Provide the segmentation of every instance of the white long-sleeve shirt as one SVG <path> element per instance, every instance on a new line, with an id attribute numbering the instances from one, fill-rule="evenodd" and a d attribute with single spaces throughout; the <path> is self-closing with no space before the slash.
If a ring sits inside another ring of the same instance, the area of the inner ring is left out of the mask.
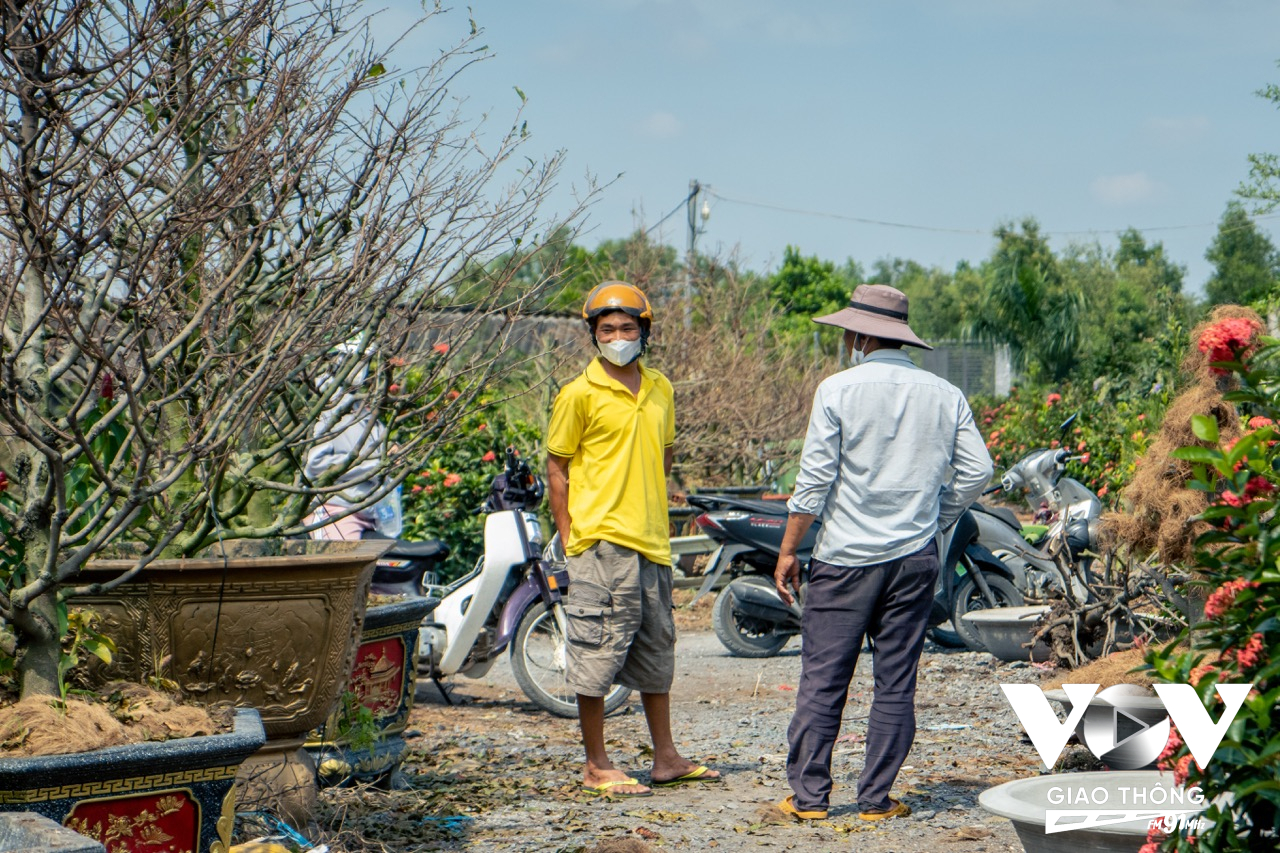
<path id="1" fill-rule="evenodd" d="M 839 566 L 871 565 L 908 555 L 922 549 L 939 529 L 951 525 L 977 498 L 992 476 L 993 465 L 964 395 L 950 383 L 914 365 L 907 354 L 897 349 L 881 349 L 868 354 L 864 363 L 827 378 L 818 386 L 789 511 L 819 516 L 822 522 L 814 552 L 816 559 Z"/>

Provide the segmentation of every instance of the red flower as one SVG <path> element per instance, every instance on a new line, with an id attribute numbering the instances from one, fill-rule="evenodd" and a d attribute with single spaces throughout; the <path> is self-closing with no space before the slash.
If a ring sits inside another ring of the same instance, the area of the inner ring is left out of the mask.
<path id="1" fill-rule="evenodd" d="M 1242 507 L 1245 504 L 1241 497 L 1230 491 L 1225 491 L 1221 493 L 1221 498 L 1224 503 L 1230 506 L 1238 508 Z"/>
<path id="2" fill-rule="evenodd" d="M 1252 429 L 1258 429 L 1270 426 L 1275 426 L 1275 423 L 1272 419 L 1260 416 L 1255 416 L 1248 421 L 1248 426 Z"/>
<path id="3" fill-rule="evenodd" d="M 441 342 L 434 345 L 432 349 L 435 352 L 439 354 L 444 355 L 448 353 L 450 348 L 450 344 Z"/>
<path id="4" fill-rule="evenodd" d="M 0 470 L 0 492 L 3 492 L 7 490 L 9 483 L 6 473 L 2 470 Z"/>
<path id="5" fill-rule="evenodd" d="M 411 491 L 413 493 L 419 493 L 423 491 L 423 486 L 416 484 L 412 486 Z"/>
<path id="6" fill-rule="evenodd" d="M 1180 786 L 1184 784 L 1188 778 L 1192 756 L 1189 753 L 1178 760 L 1174 768 L 1174 779 L 1176 784 Z"/>
<path id="7" fill-rule="evenodd" d="M 1104 485 L 1097 493 L 1099 497 L 1105 496 L 1109 491 L 1108 487 Z"/>
<path id="8" fill-rule="evenodd" d="M 1209 619 L 1215 619 L 1219 617 L 1228 609 L 1234 605 L 1238 593 L 1245 589 L 1259 587 L 1259 582 L 1238 578 L 1223 584 L 1209 596 L 1204 607 L 1204 616 Z"/>
<path id="9" fill-rule="evenodd" d="M 100 397 L 105 400 L 113 400 L 114 396 L 114 380 L 111 373 L 106 373 L 103 377 L 100 390 Z"/>
<path id="10" fill-rule="evenodd" d="M 1142 421 L 1146 419 L 1146 415 L 1144 412 L 1143 414 L 1139 414 L 1136 419 L 1139 421 Z"/>
<path id="11" fill-rule="evenodd" d="M 1091 453 L 1085 453 L 1081 458 L 1081 462 L 1086 465 L 1089 464 L 1091 457 Z"/>
<path id="12" fill-rule="evenodd" d="M 1157 766 L 1163 770 L 1172 770 L 1173 766 L 1170 761 L 1182 746 L 1183 742 L 1176 728 L 1170 727 L 1168 739 L 1164 748 L 1157 759 Z"/>
<path id="13" fill-rule="evenodd" d="M 461 475 L 455 473 L 450 473 L 445 476 L 442 484 L 446 487 L 451 487 L 456 485 L 462 481 Z"/>
<path id="14" fill-rule="evenodd" d="M 491 450 L 486 452 L 482 458 L 482 461 L 487 462 L 492 462 L 496 461 L 496 453 Z"/>
<path id="15" fill-rule="evenodd" d="M 449 400 L 456 400 L 460 396 L 460 392 L 456 390 L 452 390 L 448 392 L 447 396 Z"/>
<path id="16" fill-rule="evenodd" d="M 1254 476 L 1247 481 L 1245 489 L 1245 498 L 1251 498 L 1272 493 L 1275 489 L 1275 485 L 1262 476 Z"/>
<path id="17" fill-rule="evenodd" d="M 388 390 L 390 394 L 398 394 L 400 390 L 399 384 L 393 383 L 389 386 Z"/>
<path id="18" fill-rule="evenodd" d="M 1060 394 L 1055 392 L 1056 393 L 1051 393 L 1047 396 L 1045 401 L 1047 406 L 1052 406 L 1061 401 L 1062 398 Z"/>
<path id="19" fill-rule="evenodd" d="M 487 424 L 483 423 L 482 423 L 478 425 L 477 430 L 479 431 L 483 431 L 487 429 Z"/>
<path id="20" fill-rule="evenodd" d="M 1230 318 L 1218 322 L 1207 328 L 1202 334 L 1198 344 L 1199 351 L 1208 354 L 1210 362 L 1232 361 L 1242 356 L 1253 345 L 1255 337 L 1263 329 L 1259 322 L 1250 318 Z M 1211 371 L 1220 375 L 1225 375 L 1230 371 L 1212 366 Z"/>
<path id="21" fill-rule="evenodd" d="M 1262 659 L 1264 649 L 1264 636 L 1260 633 L 1254 633 L 1244 647 L 1236 652 L 1236 660 L 1241 669 L 1251 669 L 1256 667 Z"/>

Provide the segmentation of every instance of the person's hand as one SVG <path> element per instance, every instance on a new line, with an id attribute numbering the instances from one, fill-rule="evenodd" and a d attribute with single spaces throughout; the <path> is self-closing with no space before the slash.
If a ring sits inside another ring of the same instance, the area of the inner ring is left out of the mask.
<path id="1" fill-rule="evenodd" d="M 798 595 L 800 587 L 800 562 L 797 556 L 793 554 L 780 554 L 778 559 L 774 577 L 777 591 L 784 602 L 789 605 L 794 603 L 794 597 L 788 588 L 788 582 Z"/>

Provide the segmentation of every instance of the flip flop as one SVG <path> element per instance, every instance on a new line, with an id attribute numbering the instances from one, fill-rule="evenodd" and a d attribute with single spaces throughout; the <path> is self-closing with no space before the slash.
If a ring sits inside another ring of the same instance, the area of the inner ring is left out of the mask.
<path id="1" fill-rule="evenodd" d="M 803 821 L 816 820 L 822 820 L 828 818 L 828 812 L 826 809 L 816 810 L 803 810 L 794 805 L 794 794 L 788 796 L 776 804 L 776 808 L 780 811 L 795 818 Z"/>
<path id="2" fill-rule="evenodd" d="M 905 804 L 900 801 L 890 798 L 890 807 L 882 811 L 862 811 L 859 815 L 860 819 L 866 821 L 876 821 L 889 819 L 897 817 L 904 817 L 911 814 L 911 809 Z"/>
<path id="3" fill-rule="evenodd" d="M 709 767 L 701 765 L 691 771 L 673 779 L 661 781 L 651 779 L 651 787 L 673 787 L 689 783 L 696 783 L 723 782 L 723 776 L 707 776 L 706 774 L 711 772 Z"/>
<path id="4" fill-rule="evenodd" d="M 612 787 L 623 785 L 641 785 L 637 779 L 630 777 L 625 779 L 605 781 L 593 787 L 584 785 L 582 789 L 584 793 L 606 797 L 629 798 L 647 797 L 653 795 L 652 789 L 640 792 L 611 792 Z"/>

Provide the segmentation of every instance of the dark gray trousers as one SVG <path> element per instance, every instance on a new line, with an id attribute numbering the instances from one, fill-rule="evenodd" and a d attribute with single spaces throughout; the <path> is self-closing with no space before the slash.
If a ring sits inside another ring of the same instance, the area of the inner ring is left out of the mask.
<path id="1" fill-rule="evenodd" d="M 812 559 L 802 621 L 802 668 L 794 715 L 789 727 L 788 781 L 795 793 L 793 804 L 801 810 L 828 809 L 831 786 L 831 761 L 850 684 L 865 636 L 873 642 L 874 695 L 870 711 L 865 748 L 866 757 L 858 788 L 858 806 L 863 810 L 882 810 L 890 807 L 889 792 L 915 738 L 914 700 L 918 666 L 939 567 L 936 546 L 932 542 L 918 552 L 889 562 L 859 567 L 840 567 Z"/>

